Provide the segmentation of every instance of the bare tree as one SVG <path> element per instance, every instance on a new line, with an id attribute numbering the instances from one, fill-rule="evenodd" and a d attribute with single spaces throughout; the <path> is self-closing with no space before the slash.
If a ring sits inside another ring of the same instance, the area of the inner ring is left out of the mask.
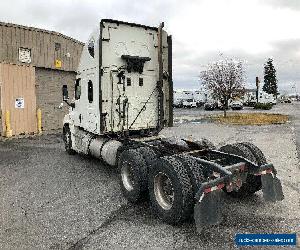
<path id="1" fill-rule="evenodd" d="M 224 117 L 226 117 L 226 110 L 228 107 L 228 103 L 230 99 L 242 96 L 244 93 L 245 80 L 244 73 L 244 65 L 242 61 L 238 60 L 231 59 L 225 58 L 225 59 L 210 63 L 206 66 L 206 70 L 205 70 L 200 73 L 200 77 L 205 88 L 210 91 L 213 98 L 221 102 L 223 106 L 224 112 Z"/>

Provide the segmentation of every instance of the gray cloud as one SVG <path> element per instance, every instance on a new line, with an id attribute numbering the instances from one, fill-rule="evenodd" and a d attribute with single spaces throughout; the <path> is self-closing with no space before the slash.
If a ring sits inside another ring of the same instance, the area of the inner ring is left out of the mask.
<path id="1" fill-rule="evenodd" d="M 298 9 L 299 11 L 300 7 L 300 1 L 298 0 L 265 0 L 264 3 L 268 4 L 274 7 L 285 8 L 294 9 Z"/>
<path id="2" fill-rule="evenodd" d="M 174 70 L 175 88 L 182 88 L 182 86 L 192 88 L 197 88 L 200 84 L 198 76 L 201 70 L 205 69 L 205 65 L 209 62 L 222 59 L 222 57 L 230 57 L 245 60 L 247 75 L 247 87 L 255 87 L 255 77 L 258 76 L 263 83 L 263 68 L 264 64 L 269 57 L 272 57 L 277 71 L 277 76 L 279 84 L 279 88 L 284 91 L 291 91 L 292 84 L 296 84 L 300 91 L 300 39 L 296 39 L 294 40 L 284 40 L 272 43 L 273 48 L 272 52 L 257 54 L 259 55 L 253 55 L 241 50 L 233 50 L 225 52 L 221 56 L 219 51 L 206 53 L 200 56 L 196 56 L 187 48 L 181 46 L 180 52 L 174 52 Z"/>
<path id="3" fill-rule="evenodd" d="M 170 16 L 174 14 L 177 8 L 180 8 L 180 5 L 195 1 L 191 0 L 181 3 L 174 0 L 167 0 L 163 1 L 155 0 L 147 3 L 138 0 L 124 1 L 123 0 L 97 1 L 88 0 L 84 1 L 79 0 L 65 1 L 53 1 L 55 0 L 43 1 L 27 0 L 23 1 L 19 0 L 13 0 L 11 1 L 1 1 L 0 6 L 0 11 L 1 21 L 11 22 L 26 25 L 53 30 L 66 33 L 71 36 L 80 40 L 85 41 L 90 33 L 99 21 L 103 18 L 119 19 L 131 22 L 143 23 L 150 25 L 157 26 L 162 21 L 167 21 Z"/>
<path id="4" fill-rule="evenodd" d="M 201 0 L 190 0 L 186 1 L 168 0 L 163 1 L 155 0 L 145 3 L 144 1 L 136 0 L 127 1 L 123 0 L 98 1 L 86 0 L 87 1 L 73 0 L 58 1 L 52 0 L 46 1 L 27 0 L 23 1 L 19 0 L 13 0 L 9 1 L 1 1 L 0 6 L 0 13 L 1 21 L 11 22 L 19 24 L 32 26 L 57 31 L 73 37 L 82 41 L 86 41 L 90 33 L 102 18 L 111 18 L 157 26 L 161 21 L 165 21 L 166 29 L 172 28 L 173 32 L 174 50 L 174 81 L 175 87 L 182 88 L 196 88 L 200 85 L 198 76 L 204 65 L 210 61 L 220 59 L 220 51 L 216 47 L 214 51 L 199 54 L 196 47 L 189 47 L 183 42 L 179 42 L 180 32 L 176 27 L 168 27 L 172 20 L 176 19 L 178 11 L 192 3 L 197 3 Z M 295 82 L 300 85 L 300 40 L 281 40 L 271 44 L 273 50 L 266 53 L 262 53 L 257 55 L 250 54 L 243 50 L 230 50 L 225 52 L 223 56 L 236 57 L 247 61 L 247 73 L 249 84 L 254 83 L 255 76 L 263 77 L 263 65 L 267 58 L 272 56 L 276 65 L 279 82 L 281 88 L 286 89 L 290 88 L 289 84 Z M 263 2 L 275 8 L 288 8 L 296 10 L 300 10 L 300 0 L 267 0 Z M 194 32 L 201 32 L 192 30 L 190 34 L 192 38 Z M 209 25 L 209 23 L 202 23 L 198 25 Z M 204 33 L 202 39 L 207 39 Z"/>

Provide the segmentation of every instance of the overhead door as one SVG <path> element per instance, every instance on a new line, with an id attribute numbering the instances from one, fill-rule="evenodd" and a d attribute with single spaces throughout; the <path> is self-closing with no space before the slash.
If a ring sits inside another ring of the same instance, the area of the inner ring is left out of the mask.
<path id="1" fill-rule="evenodd" d="M 5 133 L 5 114 L 8 110 L 10 114 L 11 127 L 13 135 L 36 133 L 37 131 L 36 105 L 35 82 L 35 71 L 34 67 L 30 66 L 21 66 L 9 64 L 0 63 L 0 78 L 1 98 L 2 128 L 2 135 L 6 134 Z"/>

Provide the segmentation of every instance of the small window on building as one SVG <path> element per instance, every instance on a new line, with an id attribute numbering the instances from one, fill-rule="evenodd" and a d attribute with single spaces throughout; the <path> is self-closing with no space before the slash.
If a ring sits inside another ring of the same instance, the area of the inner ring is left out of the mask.
<path id="1" fill-rule="evenodd" d="M 59 43 L 55 43 L 55 51 L 57 51 L 61 49 L 61 44 Z"/>
<path id="2" fill-rule="evenodd" d="M 88 83 L 88 99 L 89 103 L 92 103 L 93 101 L 93 84 L 91 80 L 89 80 Z"/>
<path id="3" fill-rule="evenodd" d="M 90 40 L 88 44 L 88 51 L 90 55 L 94 58 L 94 40 Z"/>
<path id="4" fill-rule="evenodd" d="M 80 79 L 76 79 L 75 86 L 75 100 L 76 100 L 80 99 L 81 93 L 81 87 L 80 83 L 81 79 L 79 78 Z"/>
<path id="5" fill-rule="evenodd" d="M 20 46 L 19 51 L 19 61 L 23 63 L 31 63 L 31 49 L 27 48 L 21 48 Z"/>
<path id="6" fill-rule="evenodd" d="M 143 78 L 139 78 L 139 86 L 143 86 Z"/>
<path id="7" fill-rule="evenodd" d="M 127 86 L 131 86 L 131 78 L 128 77 L 127 80 Z"/>

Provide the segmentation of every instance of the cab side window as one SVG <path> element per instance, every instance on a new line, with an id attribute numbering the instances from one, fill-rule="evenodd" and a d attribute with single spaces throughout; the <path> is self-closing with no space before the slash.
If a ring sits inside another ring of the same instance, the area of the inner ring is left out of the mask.
<path id="1" fill-rule="evenodd" d="M 81 93 L 81 85 L 80 83 L 81 79 L 79 78 L 80 79 L 76 79 L 75 86 L 75 100 L 76 100 L 80 99 Z"/>
<path id="2" fill-rule="evenodd" d="M 91 80 L 89 80 L 88 83 L 88 99 L 89 103 L 92 103 L 93 101 L 93 84 Z"/>
<path id="3" fill-rule="evenodd" d="M 90 55 L 90 56 L 94 58 L 95 55 L 94 40 L 90 40 L 88 44 L 88 51 Z"/>

